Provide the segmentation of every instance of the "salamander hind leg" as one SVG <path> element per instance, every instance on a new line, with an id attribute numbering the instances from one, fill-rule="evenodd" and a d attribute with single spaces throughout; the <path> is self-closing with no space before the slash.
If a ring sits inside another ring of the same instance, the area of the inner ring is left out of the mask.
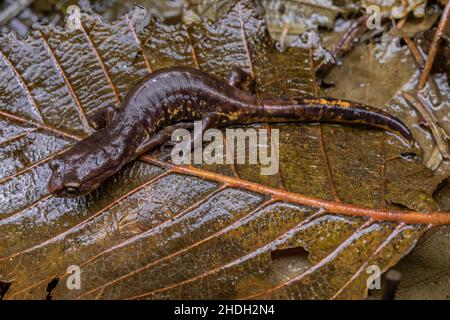
<path id="1" fill-rule="evenodd" d="M 256 92 L 256 82 L 254 78 L 247 72 L 243 71 L 242 69 L 236 66 L 230 70 L 228 81 L 229 84 L 238 88 L 244 91 L 248 91 L 250 94 L 254 95 Z"/>

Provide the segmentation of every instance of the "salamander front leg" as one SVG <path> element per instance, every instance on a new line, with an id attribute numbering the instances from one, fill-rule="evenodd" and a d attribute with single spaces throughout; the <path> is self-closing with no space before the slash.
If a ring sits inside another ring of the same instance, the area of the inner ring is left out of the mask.
<path id="1" fill-rule="evenodd" d="M 201 130 L 198 130 L 191 122 L 189 127 L 181 127 L 185 129 L 190 129 L 194 128 L 191 134 L 191 146 L 190 148 L 191 152 L 194 152 L 195 148 L 199 148 L 202 142 L 202 138 L 204 131 L 215 126 L 219 127 L 226 123 L 222 120 L 225 120 L 229 118 L 223 114 L 217 113 L 208 113 L 203 117 L 201 125 Z M 170 153 L 160 158 L 161 162 L 172 155 Z M 170 139 L 171 135 L 171 132 L 165 144 L 171 143 Z M 171 127 L 166 128 L 158 134 L 164 134 L 164 130 L 170 129 Z"/>
<path id="2" fill-rule="evenodd" d="M 209 129 L 215 125 L 219 126 L 222 120 L 227 118 L 223 115 L 218 113 L 208 113 L 202 120 L 202 130 L 194 130 L 191 134 L 191 150 L 194 150 L 202 140 L 202 136 L 205 130 Z M 190 130 L 194 128 L 193 123 L 180 123 L 168 127 L 159 132 L 154 138 L 156 141 L 160 141 L 160 144 L 162 148 L 165 146 L 171 146 L 173 147 L 175 143 L 171 141 L 171 136 L 174 130 L 181 128 Z"/>
<path id="3" fill-rule="evenodd" d="M 95 112 L 89 116 L 88 117 L 88 121 L 92 128 L 96 129 L 97 130 L 105 127 L 110 126 L 115 116 L 118 112 L 118 108 L 117 108 L 113 105 L 109 105 L 105 108 L 103 108 Z"/>
<path id="4" fill-rule="evenodd" d="M 172 133 L 178 129 L 184 129 L 191 130 L 193 127 L 193 123 L 179 123 L 172 125 L 165 128 L 154 135 L 151 138 L 140 145 L 136 152 L 139 154 L 141 154 L 153 149 L 166 143 L 171 140 Z"/>
<path id="5" fill-rule="evenodd" d="M 254 95 L 256 92 L 256 82 L 254 78 L 248 73 L 244 71 L 240 68 L 235 66 L 230 71 L 228 82 L 229 84 L 238 88 L 244 91 L 247 91 L 251 94 Z M 245 82 L 248 82 L 247 86 L 248 86 L 247 90 L 246 90 L 245 86 Z"/>

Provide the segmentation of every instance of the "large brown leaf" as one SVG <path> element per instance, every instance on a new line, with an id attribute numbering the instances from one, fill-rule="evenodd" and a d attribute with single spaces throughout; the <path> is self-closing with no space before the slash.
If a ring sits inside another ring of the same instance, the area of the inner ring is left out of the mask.
<path id="1" fill-rule="evenodd" d="M 375 264 L 385 271 L 407 253 L 427 226 L 409 223 L 448 221 L 446 214 L 395 213 L 399 206 L 422 211 L 435 210 L 432 193 L 443 177 L 434 175 L 420 164 L 419 160 L 401 156 L 401 152 L 411 152 L 399 139 L 380 131 L 333 125 L 281 125 L 280 173 L 277 177 L 262 178 L 257 167 L 246 166 L 180 167 L 157 161 L 153 154 L 131 164 L 92 194 L 78 199 L 59 199 L 47 194 L 48 160 L 91 131 L 86 120 L 89 114 L 111 103 L 119 103 L 134 84 L 151 71 L 173 65 L 190 65 L 225 78 L 232 66 L 240 66 L 256 77 L 258 96 L 306 95 L 317 94 L 314 76 L 314 47 L 318 43 L 299 42 L 281 53 L 268 35 L 263 20 L 255 13 L 252 4 L 244 1 L 237 4 L 216 23 L 204 22 L 188 25 L 164 25 L 139 10 L 110 25 L 96 16 L 83 14 L 81 30 L 64 30 L 53 27 L 41 27 L 27 40 L 11 36 L 0 38 L 0 106 L 2 167 L 0 182 L 0 280 L 11 285 L 5 295 L 6 299 L 46 298 L 48 285 L 55 277 L 60 281 L 50 293 L 53 298 L 359 298 L 366 296 L 367 266 Z M 66 268 L 77 264 L 82 270 L 81 290 L 68 290 Z"/>

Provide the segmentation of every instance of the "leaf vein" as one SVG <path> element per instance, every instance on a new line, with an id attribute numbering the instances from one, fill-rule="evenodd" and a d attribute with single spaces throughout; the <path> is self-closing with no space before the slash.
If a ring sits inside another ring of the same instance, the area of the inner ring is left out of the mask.
<path id="1" fill-rule="evenodd" d="M 14 115 L 4 111 L 0 110 L 0 115 L 11 120 L 12 120 L 25 124 L 30 125 L 39 129 L 40 129 L 51 132 L 64 137 L 77 141 L 81 140 L 82 139 L 78 136 L 50 126 L 25 119 L 21 117 Z"/>
<path id="2" fill-rule="evenodd" d="M 114 95 L 118 105 L 120 104 L 120 96 L 115 85 L 114 84 L 107 68 L 98 50 L 95 46 L 91 37 L 87 32 L 84 25 L 80 21 L 81 28 L 90 47 L 101 67 L 107 81 Z M 95 23 L 92 28 L 92 30 L 95 26 Z"/>
<path id="3" fill-rule="evenodd" d="M 402 223 L 400 223 L 388 236 L 368 258 L 362 265 L 350 278 L 342 287 L 338 289 L 334 295 L 330 298 L 331 300 L 336 299 L 336 297 L 344 291 L 361 273 L 367 266 L 370 260 L 375 256 L 390 243 L 391 240 L 401 232 L 401 229 L 406 225 Z"/>
<path id="4" fill-rule="evenodd" d="M 28 87 L 25 83 L 25 81 L 20 73 L 14 65 L 6 55 L 1 51 L 0 52 L 0 56 L 7 65 L 12 71 L 20 86 L 24 91 L 31 106 L 36 112 L 39 116 L 39 120 L 41 123 L 45 123 L 44 120 L 43 115 L 38 107 L 36 102 L 31 92 Z"/>
<path id="5" fill-rule="evenodd" d="M 253 258 L 258 255 L 262 254 L 285 242 L 289 240 L 293 233 L 294 233 L 300 229 L 305 225 L 323 215 L 325 211 L 320 209 L 315 213 L 307 218 L 294 227 L 290 229 L 274 240 L 270 242 L 265 245 L 254 250 L 249 254 L 238 258 L 224 265 L 224 266 L 215 268 L 209 271 L 204 273 L 185 280 L 171 285 L 167 287 L 159 289 L 132 297 L 126 299 L 136 299 L 158 294 L 162 292 L 170 290 L 185 284 L 191 283 L 195 281 L 224 270 L 239 264 Z"/>
<path id="6" fill-rule="evenodd" d="M 187 34 L 187 38 L 190 46 L 191 48 L 191 53 L 194 64 L 196 68 L 200 68 L 199 62 L 198 61 L 197 56 L 194 45 L 192 40 L 191 33 L 189 27 L 187 27 L 186 30 Z"/>
<path id="7" fill-rule="evenodd" d="M 54 158 L 58 155 L 61 154 L 66 151 L 69 147 L 67 147 L 55 153 L 51 154 L 51 155 L 32 164 L 32 165 L 25 168 L 11 175 L 4 178 L 0 179 L 0 184 L 2 184 L 18 176 L 28 172 L 34 168 L 47 162 Z"/>
<path id="8" fill-rule="evenodd" d="M 303 272 L 303 273 L 298 276 L 281 283 L 276 286 L 272 288 L 247 297 L 243 298 L 245 300 L 258 298 L 275 292 L 281 289 L 290 285 L 295 282 L 299 281 L 308 275 L 314 272 L 329 262 L 330 262 L 347 246 L 357 237 L 359 236 L 359 232 L 371 225 L 374 222 L 371 220 L 369 220 L 364 223 L 333 251 L 317 263 Z"/>
<path id="9" fill-rule="evenodd" d="M 148 60 L 141 42 L 133 25 L 128 15 L 126 15 L 126 20 L 130 30 L 131 30 L 132 33 L 136 43 L 138 45 L 139 49 L 143 56 L 143 58 L 147 69 L 151 74 L 153 71 L 153 70 L 149 61 Z"/>
<path id="10" fill-rule="evenodd" d="M 55 66 L 63 80 L 65 84 L 68 89 L 73 101 L 76 105 L 79 117 L 82 123 L 84 128 L 88 133 L 92 133 L 93 129 L 91 128 L 87 119 L 86 113 L 79 99 L 72 86 L 72 85 L 60 63 L 53 50 L 49 44 L 47 39 L 40 30 L 40 34 L 46 49 L 50 56 Z"/>

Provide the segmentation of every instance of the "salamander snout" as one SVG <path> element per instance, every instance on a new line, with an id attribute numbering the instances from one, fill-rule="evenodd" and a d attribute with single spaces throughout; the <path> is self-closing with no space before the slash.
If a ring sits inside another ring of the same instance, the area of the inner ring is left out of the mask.
<path id="1" fill-rule="evenodd" d="M 57 196 L 72 197 L 76 197 L 81 195 L 84 193 L 81 189 L 80 183 L 75 180 L 71 181 L 64 177 L 64 164 L 59 159 L 55 159 L 50 163 L 50 167 L 52 171 L 52 173 L 48 184 L 48 188 L 49 192 Z"/>
<path id="2" fill-rule="evenodd" d="M 55 175 L 55 173 L 52 169 L 52 172 L 51 177 L 48 184 L 48 191 L 52 194 L 56 194 L 60 192 L 64 187 L 62 182 L 61 179 L 57 179 Z"/>

